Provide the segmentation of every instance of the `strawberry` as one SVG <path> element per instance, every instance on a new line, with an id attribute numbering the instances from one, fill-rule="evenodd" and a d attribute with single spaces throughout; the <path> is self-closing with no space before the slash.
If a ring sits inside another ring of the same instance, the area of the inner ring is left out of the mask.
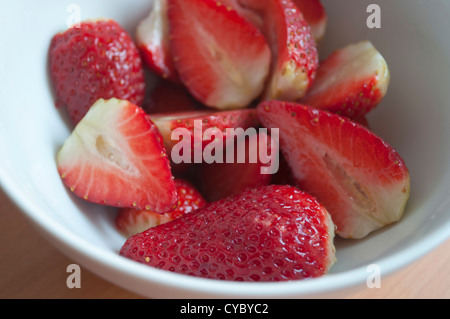
<path id="1" fill-rule="evenodd" d="M 328 19 L 326 11 L 321 1 L 319 0 L 292 0 L 295 4 L 302 13 L 311 30 L 311 33 L 314 37 L 317 42 L 321 41 L 325 34 Z"/>
<path id="2" fill-rule="evenodd" d="M 178 74 L 174 66 L 170 48 L 169 37 L 169 27 L 167 13 L 167 0 L 154 0 L 150 11 L 147 17 L 140 21 L 136 30 L 136 44 L 141 53 L 143 61 L 153 72 L 165 79 L 174 82 L 179 82 Z"/>
<path id="3" fill-rule="evenodd" d="M 271 1 L 251 0 L 226 0 L 226 3 L 230 5 L 239 12 L 251 10 L 259 15 L 259 20 L 246 13 L 246 16 L 255 26 L 259 27 L 265 36 L 270 46 L 272 54 L 271 71 L 263 98 L 269 100 L 274 99 L 294 101 L 303 97 L 314 79 L 318 63 L 318 54 L 315 40 L 307 23 L 302 14 L 292 0 L 275 0 Z"/>
<path id="4" fill-rule="evenodd" d="M 161 81 L 153 90 L 143 107 L 146 112 L 150 114 L 188 111 L 192 111 L 202 107 L 200 103 L 193 98 L 184 86 L 167 81 Z"/>
<path id="5" fill-rule="evenodd" d="M 290 167 L 282 153 L 280 153 L 279 156 L 279 168 L 277 172 L 273 175 L 270 183 L 272 184 L 281 185 L 288 185 L 295 186 L 295 182 Z"/>
<path id="6" fill-rule="evenodd" d="M 200 102 L 210 107 L 218 109 L 235 109 L 245 107 L 261 95 L 269 71 L 270 61 L 270 50 L 264 37 L 258 29 L 231 9 L 226 7 L 216 0 L 168 0 L 170 46 L 175 66 L 182 82 Z"/>
<path id="7" fill-rule="evenodd" d="M 327 211 L 311 196 L 291 186 L 270 185 L 246 190 L 234 196 L 208 204 L 195 212 L 173 221 L 145 231 L 128 238 L 120 250 L 122 256 L 153 267 L 178 273 L 207 278 L 235 281 L 282 281 L 317 277 L 325 274 L 335 261 L 334 234 L 334 225 Z"/>
<path id="8" fill-rule="evenodd" d="M 258 114 L 263 125 L 269 128 L 279 128 L 280 148 L 291 168 L 297 186 L 302 190 L 316 197 L 329 211 L 337 228 L 337 234 L 346 238 L 361 238 L 373 231 L 399 220 L 402 216 L 409 196 L 410 186 L 409 171 L 400 155 L 391 146 L 365 127 L 345 117 L 299 104 L 275 101 L 267 101 L 258 105 Z"/>
<path id="9" fill-rule="evenodd" d="M 66 107 L 70 118 L 74 124 L 78 123 L 92 105 L 100 98 L 106 99 L 115 98 L 127 100 L 136 105 L 141 105 L 144 99 L 145 91 L 145 83 L 143 67 L 139 52 L 129 35 L 117 22 L 107 19 L 81 22 L 79 27 L 72 27 L 62 33 L 56 34 L 52 39 L 49 50 L 50 77 L 55 91 L 57 105 Z"/>
<path id="10" fill-rule="evenodd" d="M 369 41 L 363 41 L 337 50 L 321 63 L 314 83 L 311 88 L 303 99 L 299 100 L 300 104 L 305 104 L 352 118 L 362 117 L 378 105 L 386 94 L 390 80 L 390 74 L 388 66 L 384 58 Z"/>
<path id="11" fill-rule="evenodd" d="M 317 42 L 323 38 L 326 30 L 327 22 L 327 14 L 320 0 L 292 0 L 296 7 L 299 9 L 310 28 L 311 33 Z M 221 3 L 234 9 L 243 17 L 260 29 L 262 29 L 264 24 L 263 18 L 261 15 L 261 9 L 259 10 L 260 14 L 254 9 L 257 8 L 254 1 L 248 2 L 251 0 L 222 0 Z"/>
<path id="12" fill-rule="evenodd" d="M 171 152 L 173 147 L 179 142 L 178 139 L 172 139 L 172 133 L 178 129 L 185 129 L 191 138 L 190 144 L 193 150 L 196 145 L 200 144 L 202 151 L 206 145 L 211 144 L 211 139 L 207 138 L 203 139 L 203 134 L 206 130 L 210 129 L 221 133 L 225 140 L 227 135 L 226 129 L 231 128 L 241 128 L 244 130 L 250 127 L 256 127 L 260 124 L 256 114 L 256 109 L 249 109 L 225 111 L 213 111 L 203 110 L 187 112 L 181 112 L 158 114 L 152 115 L 152 119 L 157 126 L 162 135 L 168 152 Z M 196 132 L 201 133 L 196 136 Z"/>
<path id="13" fill-rule="evenodd" d="M 172 221 L 188 213 L 190 213 L 204 206 L 207 202 L 203 197 L 191 183 L 182 179 L 175 179 L 175 184 L 178 197 L 177 207 L 173 210 L 162 214 L 146 210 L 131 208 L 119 208 L 115 220 L 115 224 L 120 233 L 127 237 L 144 231 L 152 227 Z"/>
<path id="14" fill-rule="evenodd" d="M 224 149 L 224 155 L 223 162 L 219 163 L 215 162 L 210 164 L 203 163 L 198 170 L 197 176 L 199 188 L 204 196 L 210 201 L 214 201 L 225 198 L 242 191 L 247 188 L 261 186 L 269 184 L 273 175 L 268 171 L 264 171 L 264 167 L 269 168 L 268 161 L 262 161 L 259 155 L 264 145 L 266 149 L 262 151 L 265 155 L 272 156 L 272 151 L 276 152 L 271 140 L 264 132 L 257 133 L 256 130 L 248 135 L 240 138 L 233 144 L 234 148 L 234 157 L 230 159 L 226 159 L 228 149 Z M 274 161 L 279 159 L 271 158 Z"/>
<path id="15" fill-rule="evenodd" d="M 75 128 L 58 153 L 57 158 L 57 169 L 65 185 L 76 195 L 86 200 L 94 203 L 120 207 L 132 207 L 160 212 L 166 212 L 173 209 L 177 201 L 176 189 L 170 169 L 169 161 L 166 155 L 161 135 L 147 114 L 139 107 L 127 101 L 113 98 L 109 100 L 100 99 L 94 104 Z"/>

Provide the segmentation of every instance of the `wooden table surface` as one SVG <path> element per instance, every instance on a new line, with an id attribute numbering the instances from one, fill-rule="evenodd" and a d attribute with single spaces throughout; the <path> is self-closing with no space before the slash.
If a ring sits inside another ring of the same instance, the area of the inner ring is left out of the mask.
<path id="1" fill-rule="evenodd" d="M 69 289 L 65 283 L 69 274 L 66 271 L 67 266 L 76 262 L 68 258 L 56 249 L 41 236 L 24 216 L 11 200 L 0 190 L 0 298 L 5 299 L 134 299 L 142 297 L 112 284 L 81 268 L 82 276 L 82 288 Z M 381 278 L 381 288 L 366 288 L 356 293 L 340 296 L 346 299 L 372 298 L 405 299 L 431 298 L 438 299 L 450 299 L 450 239 L 439 247 L 421 259 L 404 269 L 387 278 Z"/>

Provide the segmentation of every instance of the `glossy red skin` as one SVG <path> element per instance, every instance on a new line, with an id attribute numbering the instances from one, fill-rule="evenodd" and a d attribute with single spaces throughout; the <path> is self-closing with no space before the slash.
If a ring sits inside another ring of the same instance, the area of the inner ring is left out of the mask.
<path id="1" fill-rule="evenodd" d="M 346 200 L 339 195 L 338 186 L 330 176 L 332 170 L 329 165 L 336 165 L 333 173 L 340 174 L 358 174 L 349 178 L 362 178 L 354 181 L 362 189 L 374 186 L 385 187 L 404 184 L 404 181 L 409 180 L 409 172 L 404 161 L 395 149 L 365 127 L 341 116 L 304 105 L 293 103 L 274 101 L 260 103 L 258 107 L 258 114 L 262 124 L 266 127 L 273 127 L 280 128 L 280 148 L 291 168 L 296 185 L 301 189 L 316 197 L 328 210 L 332 216 L 339 234 L 340 228 L 345 227 L 345 220 L 340 221 L 349 209 Z M 404 194 L 409 191 L 403 189 Z"/>
<path id="2" fill-rule="evenodd" d="M 130 101 L 132 103 L 140 106 L 143 102 L 145 93 L 145 83 L 143 67 L 139 52 L 129 35 L 118 23 L 112 20 L 83 21 L 79 28 L 73 27 L 62 33 L 55 35 L 52 39 L 49 50 L 50 77 L 55 91 L 56 105 L 66 107 L 72 122 L 76 125 L 95 102 L 100 98 L 108 99 L 113 97 Z"/>
<path id="3" fill-rule="evenodd" d="M 211 163 L 213 164 L 202 163 L 198 169 L 197 178 L 197 183 L 203 195 L 210 201 L 214 201 L 228 197 L 235 194 L 239 193 L 245 189 L 267 185 L 271 182 L 273 174 L 262 174 L 261 169 L 266 165 L 262 163 L 256 154 L 257 163 L 250 163 L 250 152 L 258 153 L 257 145 L 261 145 L 263 141 L 260 134 L 252 135 L 244 141 L 235 144 L 235 160 L 231 163 L 227 163 L 224 155 L 224 163 Z M 245 142 L 245 163 L 238 163 L 237 158 L 237 154 Z M 268 152 L 271 152 L 271 144 L 270 137 L 267 137 L 267 142 Z"/>
<path id="4" fill-rule="evenodd" d="M 165 223 L 181 217 L 186 214 L 191 213 L 204 206 L 207 202 L 198 190 L 189 182 L 187 180 L 176 178 L 175 183 L 178 199 L 176 208 L 170 211 L 163 213 L 158 213 L 151 211 L 141 209 L 129 208 L 119 208 L 115 220 L 115 226 L 122 234 L 129 235 L 130 230 L 142 226 L 136 224 L 141 222 L 143 216 L 148 218 L 151 220 L 151 224 L 146 225 L 148 228 L 157 226 L 162 223 L 162 217 Z"/>
<path id="5" fill-rule="evenodd" d="M 142 209 L 150 209 L 162 213 L 173 209 L 177 200 L 176 190 L 168 158 L 166 154 L 160 133 L 148 115 L 138 106 L 128 103 L 126 107 L 122 109 L 121 117 L 126 124 L 120 123 L 111 123 L 111 130 L 116 130 L 125 137 L 128 137 L 127 154 L 138 168 L 140 172 L 137 176 L 131 176 L 115 165 L 101 166 L 96 158 L 87 158 L 81 163 L 58 163 L 57 169 L 64 183 L 73 193 L 89 202 L 115 207 L 130 207 Z"/>
<path id="6" fill-rule="evenodd" d="M 328 248 L 331 239 L 328 232 L 328 219 L 326 211 L 314 198 L 293 187 L 272 185 L 247 190 L 233 197 L 208 204 L 195 212 L 184 216 L 172 222 L 153 228 L 129 238 L 121 249 L 120 254 L 135 261 L 157 268 L 188 275 L 222 280 L 241 281 L 282 281 L 322 276 L 327 270 L 330 258 Z"/>
<path id="7" fill-rule="evenodd" d="M 184 114 L 191 114 L 182 112 L 178 113 L 157 114 L 158 117 L 153 116 L 157 125 L 160 126 L 164 125 L 169 127 L 171 132 L 179 128 L 185 128 L 190 132 L 192 149 L 194 148 L 196 140 L 195 141 L 194 127 L 195 121 L 202 121 L 202 135 L 205 130 L 210 129 L 215 129 L 222 132 L 224 140 L 226 140 L 226 128 L 241 128 L 245 130 L 250 127 L 258 127 L 260 123 L 256 113 L 256 109 L 252 108 L 253 109 L 247 109 L 228 111 L 220 111 L 216 112 L 212 111 L 198 111 L 197 115 L 194 115 L 184 118 Z M 170 150 L 179 141 L 171 141 L 171 135 L 163 136 L 166 147 Z M 166 122 L 160 119 L 166 116 L 175 116 L 179 115 L 179 119 L 173 119 Z M 204 140 L 202 143 L 202 149 L 212 141 L 210 140 Z"/>

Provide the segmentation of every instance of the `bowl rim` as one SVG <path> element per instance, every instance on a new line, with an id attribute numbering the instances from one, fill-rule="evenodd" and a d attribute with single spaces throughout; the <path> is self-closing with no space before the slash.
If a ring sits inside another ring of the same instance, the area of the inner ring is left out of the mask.
<path id="1" fill-rule="evenodd" d="M 219 298 L 223 297 L 236 298 L 302 298 L 309 297 L 314 298 L 329 295 L 333 296 L 337 293 L 364 285 L 367 279 L 367 265 L 360 266 L 340 273 L 330 273 L 324 276 L 312 279 L 295 281 L 276 282 L 259 282 L 258 283 L 223 281 L 195 277 L 170 272 L 149 267 L 121 256 L 117 253 L 105 250 L 89 242 L 69 229 L 41 213 L 39 209 L 34 206 L 32 201 L 25 196 L 16 182 L 12 180 L 4 169 L 0 167 L 0 184 L 5 193 L 12 199 L 24 215 L 29 218 L 38 229 L 49 235 L 46 239 L 62 253 L 71 257 L 75 253 L 97 263 L 126 275 L 130 278 L 145 280 L 146 285 L 152 283 L 162 285 L 172 289 L 201 295 L 205 298 Z M 432 251 L 450 237 L 450 219 L 419 244 L 412 245 L 400 251 L 376 261 L 383 270 L 382 275 L 386 277 L 396 271 L 401 269 Z M 93 269 L 86 261 L 83 266 L 107 280 L 125 288 L 122 284 Z M 437 205 L 437 210 L 450 209 L 450 196 Z M 153 298 L 158 297 L 143 291 L 137 293 Z M 61 244 L 72 249 L 72 255 L 68 251 L 61 249 Z M 73 258 L 78 262 L 78 257 Z"/>

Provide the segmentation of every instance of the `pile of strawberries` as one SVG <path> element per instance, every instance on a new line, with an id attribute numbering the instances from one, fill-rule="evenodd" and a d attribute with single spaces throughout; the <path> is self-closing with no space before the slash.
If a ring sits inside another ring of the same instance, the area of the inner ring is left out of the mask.
<path id="1" fill-rule="evenodd" d="M 206 278 L 241 281 L 277 281 L 316 277 L 326 274 L 335 261 L 334 234 L 347 238 L 361 238 L 386 225 L 396 222 L 402 217 L 410 190 L 409 173 L 404 161 L 394 149 L 369 129 L 366 116 L 385 96 L 389 83 L 389 69 L 382 56 L 370 42 L 364 41 L 341 48 L 319 62 L 317 44 L 324 37 L 328 16 L 319 0 L 154 0 L 151 12 L 137 27 L 135 40 L 116 22 L 110 19 L 90 20 L 54 36 L 49 49 L 50 72 L 57 105 L 66 109 L 75 127 L 57 155 L 57 169 L 64 183 L 76 196 L 93 203 L 117 208 L 116 228 L 127 238 L 119 254 L 136 261 L 165 270 Z M 213 129 L 224 133 L 231 128 L 265 128 L 242 145 L 247 155 L 245 163 L 228 162 L 200 163 L 174 161 L 171 154 L 179 141 L 172 138 L 179 127 L 192 134 L 192 152 L 197 145 L 203 150 L 215 140 L 195 137 L 196 123 L 202 123 L 202 130 Z M 250 155 L 258 151 L 262 143 L 279 146 L 279 170 L 272 175 L 262 173 L 266 162 L 248 160 Z M 158 85 L 150 91 L 146 78 L 146 70 L 159 79 Z"/>

